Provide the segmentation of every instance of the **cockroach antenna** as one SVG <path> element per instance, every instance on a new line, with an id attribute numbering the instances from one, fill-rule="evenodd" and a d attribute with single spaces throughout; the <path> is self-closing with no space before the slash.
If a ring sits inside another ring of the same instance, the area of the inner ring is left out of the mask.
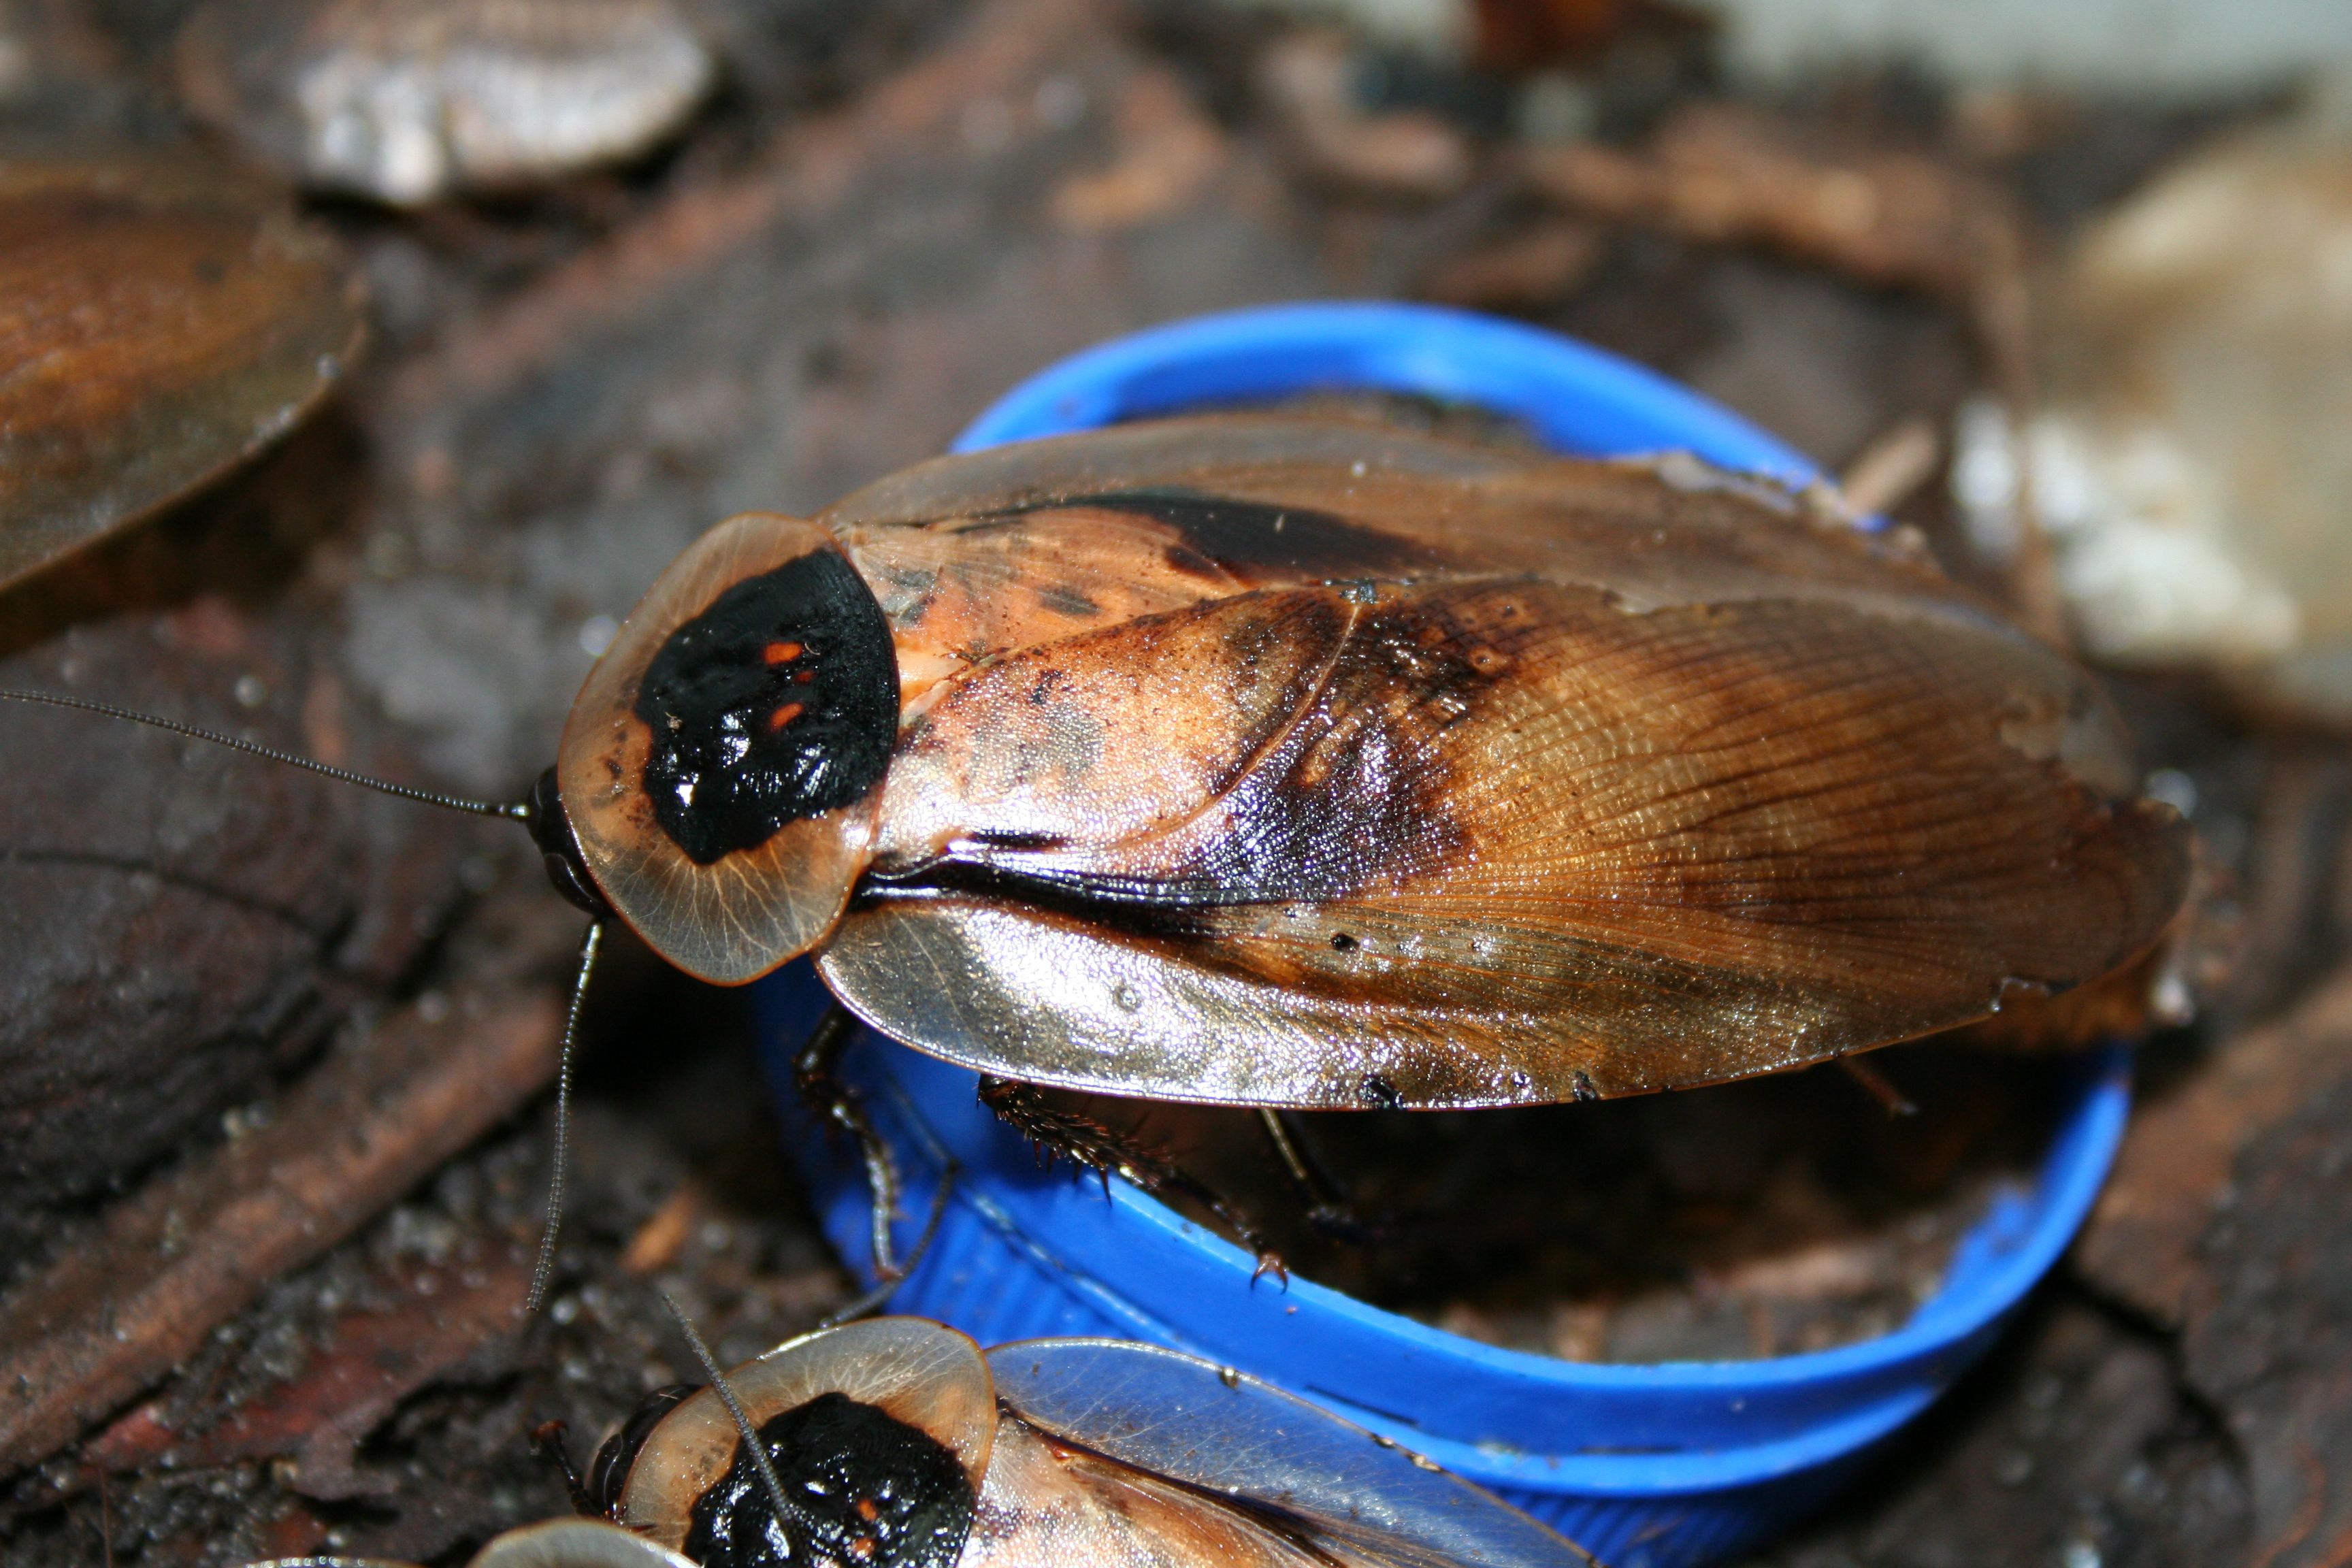
<path id="1" fill-rule="evenodd" d="M 787 1500 L 763 1443 L 705 1341 L 673 1296 L 664 1291 L 661 1298 L 678 1325 L 694 1353 L 711 1380 L 712 1388 L 729 1412 L 761 1479 L 775 1515 L 779 1530 L 784 1529 L 790 1514 Z"/>
<path id="2" fill-rule="evenodd" d="M 547 1213 L 526 1307 L 526 1316 L 535 1315 L 543 1302 L 553 1269 L 563 1201 L 568 1162 L 569 1109 L 573 1077 L 575 1039 L 584 1001 L 602 943 L 605 921 L 597 919 L 590 923 L 583 936 L 560 1048 L 553 1135 L 552 1163 Z"/>
<path id="3" fill-rule="evenodd" d="M 593 916 L 583 938 L 562 1034 L 559 1061 L 552 1159 L 548 1209 L 526 1310 L 534 1315 L 543 1302 L 552 1272 L 566 1181 L 574 1047 L 584 999 L 601 946 L 608 912 L 579 859 L 550 770 L 526 800 L 488 802 L 394 784 L 224 733 L 99 701 L 43 691 L 0 689 L 0 700 L 91 713 L 144 725 L 406 800 L 472 815 L 518 822 L 533 833 L 559 892 Z"/>
<path id="4" fill-rule="evenodd" d="M 500 803 L 481 801 L 394 784 L 226 734 L 100 702 L 47 692 L 0 689 L 0 700 L 84 711 L 138 723 L 201 741 L 401 798 L 474 815 L 529 823 L 533 809 L 528 801 Z"/>

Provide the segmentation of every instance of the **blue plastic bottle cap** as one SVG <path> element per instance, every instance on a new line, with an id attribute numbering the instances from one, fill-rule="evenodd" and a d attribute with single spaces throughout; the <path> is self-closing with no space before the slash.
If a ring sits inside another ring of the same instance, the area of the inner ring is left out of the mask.
<path id="1" fill-rule="evenodd" d="M 2121 1137 L 2129 1099 L 2129 1053 L 2117 1047 L 2083 1064 L 2034 1184 L 2000 1194 L 1956 1250 L 1938 1291 L 1896 1332 L 1823 1352 L 1746 1363 L 1595 1365 L 1497 1349 L 1371 1307 L 1306 1280 L 1251 1285 L 1252 1256 L 1119 1182 L 1103 1188 L 1039 1166 L 1026 1144 L 976 1102 L 974 1075 L 866 1035 L 845 1063 L 895 1152 L 908 1189 L 894 1235 L 910 1247 L 950 1164 L 958 1169 L 932 1244 L 891 1308 L 940 1318 L 987 1343 L 1048 1334 L 1108 1334 L 1173 1346 L 1266 1378 L 1423 1453 L 1564 1531 L 1616 1568 L 1696 1568 L 1751 1546 L 1826 1499 L 1875 1444 L 1920 1413 L 1979 1354 L 2067 1245 L 2093 1203 Z M 1727 411 L 1637 365 L 1554 334 L 1461 312 L 1388 303 L 1320 303 L 1232 311 L 1139 332 L 1073 356 L 1008 393 L 957 440 L 959 451 L 1206 406 L 1225 407 L 1307 393 L 1382 391 L 1473 404 L 1514 417 L 1559 450 L 1600 457 L 1677 449 L 1798 487 L 1818 477 L 1805 458 Z M 772 1078 L 793 1130 L 793 1146 L 832 1238 L 852 1268 L 871 1277 L 866 1191 L 857 1161 L 796 1106 L 790 1060 L 826 1001 L 804 962 L 764 983 L 759 993 Z"/>

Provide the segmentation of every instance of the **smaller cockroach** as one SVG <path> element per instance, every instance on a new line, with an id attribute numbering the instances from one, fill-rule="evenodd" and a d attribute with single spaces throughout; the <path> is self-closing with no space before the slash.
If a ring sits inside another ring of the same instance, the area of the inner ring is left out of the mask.
<path id="1" fill-rule="evenodd" d="M 1591 1558 L 1556 1532 L 1398 1447 L 1265 1383 L 1179 1352 L 1112 1340 L 1073 1338 L 1016 1342 L 985 1352 L 967 1336 L 925 1319 L 898 1318 L 856 1322 L 793 1340 L 700 1390 L 659 1390 L 605 1443 L 578 1499 L 582 1506 L 702 1568 L 773 1568 L 813 1563 L 847 1568 L 1055 1568 L 1070 1565 L 1459 1564 L 1464 1568 L 1591 1568 Z M 772 1472 L 762 1476 L 743 1431 L 757 1430 Z"/>

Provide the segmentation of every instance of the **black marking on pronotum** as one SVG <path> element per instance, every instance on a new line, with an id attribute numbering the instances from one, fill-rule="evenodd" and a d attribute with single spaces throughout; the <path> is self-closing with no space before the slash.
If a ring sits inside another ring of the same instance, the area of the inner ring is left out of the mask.
<path id="1" fill-rule="evenodd" d="M 657 822 L 690 859 L 708 866 L 731 852 L 756 847 L 788 823 L 850 805 L 866 795 L 883 777 L 897 735 L 898 685 L 894 646 L 881 607 L 849 563 L 830 550 L 817 550 L 731 587 L 666 640 L 648 666 L 633 707 L 653 736 L 643 781 Z"/>
<path id="2" fill-rule="evenodd" d="M 881 1410 L 833 1390 L 776 1416 L 758 1428 L 788 1500 L 789 1517 L 779 1521 L 741 1445 L 730 1468 L 692 1506 L 683 1553 L 704 1568 L 797 1568 L 809 1563 L 855 1563 L 863 1568 L 950 1568 L 964 1548 L 977 1500 L 971 1480 L 954 1454 L 932 1436 Z"/>

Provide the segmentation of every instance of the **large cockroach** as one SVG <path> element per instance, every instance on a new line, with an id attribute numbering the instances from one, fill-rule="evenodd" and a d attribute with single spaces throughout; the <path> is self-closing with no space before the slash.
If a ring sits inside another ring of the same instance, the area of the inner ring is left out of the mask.
<path id="1" fill-rule="evenodd" d="M 1696 470 L 1533 457 L 1334 422 L 1234 416 L 1141 425 L 929 462 L 868 488 L 810 521 L 752 514 L 723 523 L 686 552 L 637 606 L 577 698 L 534 826 L 571 882 L 689 973 L 738 984 L 810 950 L 834 994 L 886 1035 L 987 1073 L 1029 1082 L 1194 1101 L 1312 1108 L 1496 1106 L 1636 1093 L 1794 1066 L 1948 1027 L 2109 973 L 2154 942 L 2182 896 L 2187 832 L 2171 807 L 2141 798 L 2121 727 L 2085 674 L 1952 585 L 1914 552 L 1811 519 L 1785 497 Z"/>
<path id="2" fill-rule="evenodd" d="M 752 981 L 803 952 L 846 1008 L 896 1039 L 1013 1083 L 1267 1108 L 1489 1107 L 1633 1094 L 1783 1069 L 1958 1026 L 2116 973 L 2157 942 L 2183 897 L 2189 835 L 2172 807 L 2141 797 L 2120 722 L 2083 670 L 1948 581 L 1919 552 L 1784 493 L 1693 462 L 1583 462 L 1443 440 L 1363 423 L 1264 415 L 1157 421 L 930 461 L 879 481 L 810 521 L 752 513 L 714 527 L 654 584 L 588 678 L 528 805 L 478 807 L 527 821 L 558 887 L 598 920 L 618 917 L 678 968 L 721 984 Z"/>

